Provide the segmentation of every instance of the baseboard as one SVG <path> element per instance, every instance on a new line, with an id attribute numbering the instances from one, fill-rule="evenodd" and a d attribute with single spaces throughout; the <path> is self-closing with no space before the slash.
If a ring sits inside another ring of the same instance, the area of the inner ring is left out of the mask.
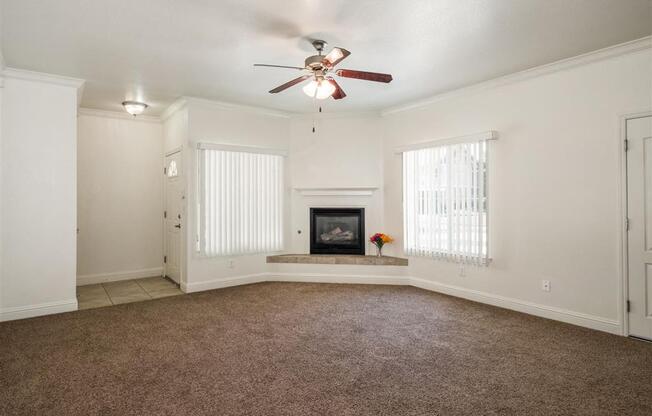
<path id="1" fill-rule="evenodd" d="M 619 335 L 622 335 L 621 323 L 617 321 L 554 307 L 520 300 L 487 293 L 456 286 L 444 284 L 420 278 L 410 277 L 410 284 L 416 287 L 436 292 L 508 309 L 532 315 L 576 325 Z"/>
<path id="2" fill-rule="evenodd" d="M 404 276 L 348 275 L 308 273 L 280 273 L 267 272 L 192 283 L 182 282 L 181 287 L 184 292 L 189 293 L 262 282 L 294 282 L 319 283 L 364 284 L 409 285 L 431 291 L 445 294 L 545 318 L 615 334 L 622 335 L 622 327 L 619 321 L 545 305 L 497 295 L 461 287 L 432 281 L 423 278 Z M 19 319 L 77 310 L 77 299 L 73 300 L 1 309 L 0 321 Z M 156 268 L 132 272 L 78 276 L 78 285 L 90 284 L 152 276 L 162 274 L 162 268 Z"/>
<path id="3" fill-rule="evenodd" d="M 158 268 L 153 268 L 130 271 L 84 275 L 77 276 L 77 286 L 81 286 L 86 285 L 102 283 L 117 281 L 135 279 L 156 276 L 161 276 L 163 273 L 163 267 L 156 267 Z"/>
<path id="4" fill-rule="evenodd" d="M 0 322 L 21 319 L 66 312 L 76 311 L 78 308 L 77 300 L 74 299 L 69 300 L 45 303 L 33 305 L 5 308 L 0 311 Z"/>
<path id="5" fill-rule="evenodd" d="M 231 277 L 220 279 L 215 279 L 207 281 L 195 282 L 190 283 L 184 282 L 181 283 L 181 288 L 183 292 L 188 293 L 217 289 L 248 284 L 264 282 L 267 281 L 267 273 L 257 273 L 259 274 L 254 274 Z"/>
<path id="6" fill-rule="evenodd" d="M 187 284 L 182 283 L 182 290 L 187 293 L 262 282 L 294 282 L 317 283 L 360 284 L 406 285 L 470 300 L 528 314 L 614 334 L 622 335 L 622 330 L 620 322 L 601 317 L 501 296 L 457 286 L 449 285 L 415 277 L 405 276 L 353 275 L 326 274 L 320 273 L 283 273 L 268 272 L 256 274 L 239 276 Z"/>

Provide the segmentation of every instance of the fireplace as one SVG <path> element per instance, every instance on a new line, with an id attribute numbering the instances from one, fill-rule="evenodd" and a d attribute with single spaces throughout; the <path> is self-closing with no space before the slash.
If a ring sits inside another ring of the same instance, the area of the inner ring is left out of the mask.
<path id="1" fill-rule="evenodd" d="M 310 208 L 310 254 L 348 254 L 365 255 L 364 208 Z"/>

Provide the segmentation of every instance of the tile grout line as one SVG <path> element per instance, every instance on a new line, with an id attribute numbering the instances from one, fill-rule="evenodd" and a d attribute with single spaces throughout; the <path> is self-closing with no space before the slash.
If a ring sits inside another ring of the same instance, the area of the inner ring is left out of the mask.
<path id="1" fill-rule="evenodd" d="M 115 305 L 115 303 L 113 303 L 112 297 L 111 297 L 103 283 L 101 283 L 101 286 L 103 290 L 107 296 L 111 304 L 111 305 Z"/>
<path id="2" fill-rule="evenodd" d="M 143 287 L 137 280 L 137 279 L 132 280 L 142 289 L 149 298 L 151 300 L 153 299 L 148 290 Z"/>
<path id="3" fill-rule="evenodd" d="M 139 301 L 153 300 L 161 298 L 159 297 L 153 297 L 152 293 L 161 290 L 166 290 L 169 288 L 163 288 L 156 290 L 149 291 L 147 288 L 140 284 L 139 279 L 130 279 L 121 282 L 128 283 L 134 282 L 139 289 L 148 297 Z M 109 305 L 104 306 L 114 306 L 122 304 L 116 303 L 108 290 L 106 286 L 108 282 L 99 283 L 106 297 L 109 301 Z M 162 276 L 155 276 L 161 278 L 165 281 L 170 281 Z M 76 296 L 79 300 L 79 292 L 77 292 Z M 179 294 L 183 294 L 179 290 Z M 173 294 L 168 296 L 174 296 Z M 167 297 L 166 295 L 162 297 Z M 131 303 L 130 301 L 126 303 Z M 176 289 L 178 290 L 178 286 Z"/>

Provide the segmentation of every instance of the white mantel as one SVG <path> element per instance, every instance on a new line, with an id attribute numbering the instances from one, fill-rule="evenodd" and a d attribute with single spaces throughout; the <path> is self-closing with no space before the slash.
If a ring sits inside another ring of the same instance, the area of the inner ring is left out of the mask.
<path id="1" fill-rule="evenodd" d="M 293 189 L 303 196 L 372 196 L 374 192 L 378 190 L 378 187 L 364 186 L 355 186 L 353 187 L 294 187 Z"/>

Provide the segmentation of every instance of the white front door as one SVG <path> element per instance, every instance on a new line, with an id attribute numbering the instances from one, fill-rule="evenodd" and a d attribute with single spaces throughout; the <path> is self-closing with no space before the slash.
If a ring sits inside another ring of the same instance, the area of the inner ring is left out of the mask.
<path id="1" fill-rule="evenodd" d="M 628 270 L 629 327 L 630 335 L 652 340 L 652 116 L 648 116 L 626 120 L 626 137 L 628 141 L 627 162 L 627 204 L 629 228 L 628 235 Z"/>
<path id="2" fill-rule="evenodd" d="M 174 281 L 178 284 L 180 283 L 181 267 L 181 240 L 182 236 L 181 231 L 183 226 L 182 219 L 183 195 L 182 162 L 182 152 L 177 152 L 166 156 L 165 181 L 165 198 L 166 196 L 164 217 L 165 225 L 165 252 L 164 256 L 165 268 L 165 275 Z"/>

